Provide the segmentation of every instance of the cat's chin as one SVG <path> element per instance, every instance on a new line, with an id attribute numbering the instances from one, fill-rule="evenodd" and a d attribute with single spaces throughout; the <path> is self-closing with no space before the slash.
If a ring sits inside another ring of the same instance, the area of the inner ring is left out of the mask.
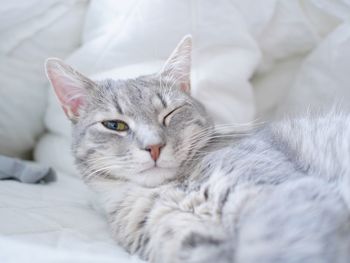
<path id="1" fill-rule="evenodd" d="M 131 181 L 132 181 L 143 186 L 150 187 L 155 187 L 163 184 L 163 183 L 172 179 L 176 176 L 177 169 L 175 168 L 169 168 L 153 167 L 148 169 L 134 175 L 131 179 Z"/>

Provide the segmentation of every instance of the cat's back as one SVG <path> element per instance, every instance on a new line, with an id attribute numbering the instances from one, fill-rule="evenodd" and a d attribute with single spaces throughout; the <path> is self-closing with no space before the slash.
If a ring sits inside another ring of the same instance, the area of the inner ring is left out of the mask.
<path id="1" fill-rule="evenodd" d="M 350 191 L 350 115 L 330 113 L 326 115 L 308 116 L 278 121 L 257 129 L 251 134 L 242 139 L 207 155 L 202 161 L 196 173 L 201 178 L 214 182 L 224 181 L 223 184 L 232 186 L 242 184 L 267 185 L 277 185 L 285 182 L 302 178 L 306 176 L 312 176 L 330 183 L 334 183 L 344 188 L 344 195 Z M 202 184 L 203 180 L 194 180 L 194 182 Z M 350 201 L 350 197 L 345 198 Z"/>
<path id="2" fill-rule="evenodd" d="M 288 119 L 269 125 L 266 132 L 270 134 L 271 145 L 281 151 L 305 173 L 309 175 L 317 176 L 328 181 L 335 181 L 350 173 L 350 116 L 345 114 L 331 112 L 323 115 L 308 115 L 303 117 Z"/>
<path id="3" fill-rule="evenodd" d="M 265 186 L 259 185 L 251 186 L 256 192 L 255 196 L 239 206 L 245 206 L 241 213 L 240 238 L 237 245 L 241 248 L 237 256 L 237 262 L 348 262 L 349 254 L 349 209 L 350 176 L 349 172 L 350 132 L 350 117 L 343 114 L 330 113 L 326 115 L 310 116 L 283 120 L 267 126 L 258 131 L 251 139 L 263 142 L 267 156 L 270 154 L 272 163 L 285 162 L 284 167 L 289 167 L 291 171 L 287 171 L 281 184 L 273 186 Z M 235 203 L 233 199 L 227 209 L 227 215 L 231 215 L 235 208 L 231 203 Z M 256 175 L 264 177 L 272 171 L 267 169 Z M 248 191 L 244 190 L 236 193 L 236 198 Z M 247 139 L 243 144 L 249 144 L 251 140 Z M 275 152 L 282 154 L 277 159 Z M 276 169 L 278 174 L 283 170 Z M 232 217 L 228 216 L 229 220 L 232 222 Z"/>

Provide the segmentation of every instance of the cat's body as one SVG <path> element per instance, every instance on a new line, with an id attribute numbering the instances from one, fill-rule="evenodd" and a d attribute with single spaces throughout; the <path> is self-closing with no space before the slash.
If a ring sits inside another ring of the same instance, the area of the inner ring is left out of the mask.
<path id="1" fill-rule="evenodd" d="M 350 172 L 348 163 L 350 144 L 350 118 L 340 114 L 331 114 L 322 117 L 314 118 L 308 117 L 282 121 L 257 130 L 250 135 L 234 141 L 229 145 L 218 150 L 211 151 L 207 148 L 208 154 L 199 157 L 194 167 L 192 162 L 182 167 L 176 180 L 151 188 L 138 186 L 133 184 L 108 181 L 92 182 L 101 192 L 102 202 L 108 207 L 107 213 L 114 235 L 122 246 L 132 253 L 136 253 L 152 262 L 324 262 L 350 262 L 350 223 L 349 202 L 346 198 L 350 191 L 349 178 Z"/>
<path id="2" fill-rule="evenodd" d="M 79 168 L 85 181 L 99 194 L 115 239 L 126 249 L 152 262 L 163 263 L 191 262 L 195 263 L 218 262 L 261 263 L 318 262 L 350 262 L 350 117 L 340 114 L 333 113 L 315 118 L 306 117 L 283 121 L 239 133 L 222 133 L 225 127 L 214 128 L 202 105 L 188 95 L 189 81 L 185 75 L 187 54 L 187 38 L 177 49 L 160 75 L 142 77 L 135 80 L 119 81 L 110 80 L 98 83 L 92 82 L 59 62 L 48 65 L 48 74 L 67 114 L 74 122 L 73 150 Z M 75 94 L 64 97 L 62 90 L 69 86 L 75 90 Z"/>

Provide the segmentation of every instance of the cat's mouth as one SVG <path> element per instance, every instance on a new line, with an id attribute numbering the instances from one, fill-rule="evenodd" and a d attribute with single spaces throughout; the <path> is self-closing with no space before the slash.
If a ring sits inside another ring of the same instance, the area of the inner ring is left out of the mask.
<path id="1" fill-rule="evenodd" d="M 155 162 L 153 164 L 146 168 L 140 171 L 141 175 L 143 173 L 148 173 L 157 172 L 173 170 L 177 167 L 171 167 L 159 164 Z"/>
<path id="2" fill-rule="evenodd" d="M 153 166 L 153 167 L 146 169 L 142 171 L 140 172 L 142 173 L 147 172 L 158 171 L 163 170 L 167 170 L 170 168 L 164 168 L 157 166 Z"/>
<path id="3" fill-rule="evenodd" d="M 140 163 L 140 165 L 137 170 L 134 170 L 133 174 L 130 178 L 131 181 L 140 185 L 148 187 L 154 187 L 159 185 L 166 181 L 172 180 L 177 176 L 178 166 L 174 167 L 175 163 L 174 162 L 162 161 L 156 164 L 157 163 L 149 161 L 144 163 Z"/>

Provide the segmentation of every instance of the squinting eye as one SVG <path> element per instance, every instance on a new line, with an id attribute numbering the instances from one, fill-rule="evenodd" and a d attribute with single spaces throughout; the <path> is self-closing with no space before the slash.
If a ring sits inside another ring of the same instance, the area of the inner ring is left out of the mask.
<path id="1" fill-rule="evenodd" d="M 176 111 L 181 108 L 181 107 L 182 106 L 178 107 L 173 110 L 166 115 L 163 119 L 163 125 L 166 126 L 168 125 L 170 116 Z"/>
<path id="2" fill-rule="evenodd" d="M 102 123 L 106 128 L 111 130 L 118 131 L 120 132 L 129 130 L 129 129 L 128 125 L 124 122 L 120 120 L 113 120 L 109 121 L 103 121 Z"/>

